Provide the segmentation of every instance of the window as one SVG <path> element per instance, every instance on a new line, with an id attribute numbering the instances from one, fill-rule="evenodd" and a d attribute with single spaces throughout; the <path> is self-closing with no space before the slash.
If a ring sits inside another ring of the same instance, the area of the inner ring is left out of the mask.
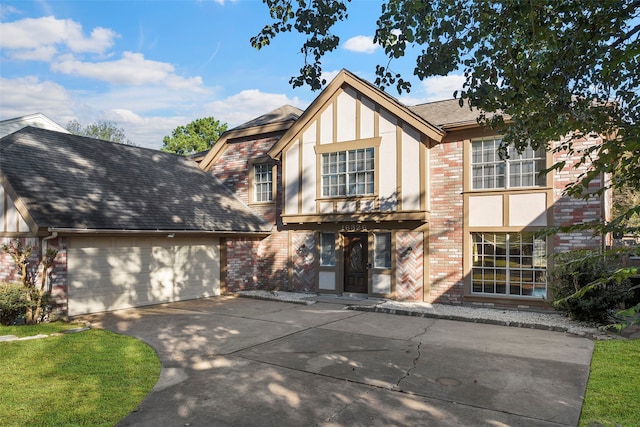
<path id="1" fill-rule="evenodd" d="M 320 233 L 320 266 L 336 266 L 335 245 L 335 233 Z"/>
<path id="2" fill-rule="evenodd" d="M 383 268 L 387 269 L 391 268 L 391 233 L 385 232 L 387 233 L 374 233 L 374 268 Z"/>
<path id="3" fill-rule="evenodd" d="M 519 154 L 515 148 L 509 147 L 509 159 L 500 159 L 498 151 L 501 141 L 500 137 L 473 141 L 472 142 L 471 166 L 472 170 L 472 189 L 479 189 L 516 188 L 520 187 L 543 186 L 547 183 L 545 177 L 538 174 L 546 167 L 546 154 L 544 149 L 534 150 L 528 146 L 523 153 Z"/>
<path id="4" fill-rule="evenodd" d="M 517 296 L 546 297 L 546 242 L 544 236 L 537 236 L 529 231 L 521 233 L 472 233 L 472 293 Z"/>
<path id="5" fill-rule="evenodd" d="M 369 195 L 374 193 L 374 148 L 367 148 L 353 150 L 322 154 L 321 179 L 322 177 L 322 193 L 323 197 L 331 197 Z"/>
<path id="6" fill-rule="evenodd" d="M 273 178 L 272 174 L 273 166 L 272 164 L 255 164 L 253 167 L 253 198 L 254 202 L 271 202 L 273 199 Z"/>

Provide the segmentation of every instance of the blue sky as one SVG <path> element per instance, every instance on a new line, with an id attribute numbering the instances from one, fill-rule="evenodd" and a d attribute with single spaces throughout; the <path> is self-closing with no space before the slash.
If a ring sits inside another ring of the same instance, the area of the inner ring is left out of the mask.
<path id="1" fill-rule="evenodd" d="M 3 1 L 0 6 L 0 120 L 40 112 L 64 126 L 73 118 L 85 125 L 100 120 L 116 122 L 136 145 L 160 149 L 163 137 L 177 127 L 202 117 L 212 116 L 234 127 L 285 104 L 305 109 L 318 94 L 306 88 L 292 88 L 288 82 L 304 62 L 299 50 L 304 38 L 297 34 L 280 34 L 271 45 L 259 51 L 252 48 L 249 41 L 270 19 L 267 6 L 258 0 L 160 1 Z M 376 64 L 387 64 L 382 49 L 372 43 L 376 20 L 380 12 L 380 0 L 353 0 L 349 7 L 349 19 L 338 26 L 335 31 L 341 38 L 340 48 L 323 59 L 323 69 L 329 81 L 340 69 L 345 68 L 372 82 Z M 401 96 L 389 89 L 390 93 L 409 105 L 452 97 L 453 91 L 461 86 L 463 77 L 454 75 L 420 82 L 415 80 L 410 94 Z M 411 62 L 406 59 L 392 63 L 393 70 L 412 76 Z"/>

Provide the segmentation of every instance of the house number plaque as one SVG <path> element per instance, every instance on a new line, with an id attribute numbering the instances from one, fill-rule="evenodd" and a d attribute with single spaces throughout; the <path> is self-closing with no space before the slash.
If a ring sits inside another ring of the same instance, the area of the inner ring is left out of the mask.
<path id="1" fill-rule="evenodd" d="M 341 231 L 349 232 L 362 231 L 366 231 L 368 230 L 366 225 L 362 224 L 344 224 L 341 229 Z"/>

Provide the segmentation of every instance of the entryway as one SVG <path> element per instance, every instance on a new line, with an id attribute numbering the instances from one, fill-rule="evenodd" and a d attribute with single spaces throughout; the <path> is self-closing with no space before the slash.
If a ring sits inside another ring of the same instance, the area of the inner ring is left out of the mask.
<path id="1" fill-rule="evenodd" d="M 368 294 L 368 268 L 369 264 L 368 257 L 368 233 L 343 233 L 344 251 L 344 293 L 359 293 Z"/>

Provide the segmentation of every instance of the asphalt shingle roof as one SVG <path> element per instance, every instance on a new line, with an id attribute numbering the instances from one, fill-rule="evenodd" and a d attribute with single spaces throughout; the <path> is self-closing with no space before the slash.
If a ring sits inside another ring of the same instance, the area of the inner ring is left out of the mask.
<path id="1" fill-rule="evenodd" d="M 257 126 L 289 121 L 296 121 L 302 114 L 304 110 L 288 105 L 284 105 L 272 111 L 242 124 L 230 130 L 236 130 L 245 129 Z"/>
<path id="2" fill-rule="evenodd" d="M 441 128 L 449 127 L 453 125 L 460 124 L 475 123 L 479 115 L 478 109 L 470 109 L 466 104 L 461 108 L 458 99 L 450 99 L 411 106 L 408 108 L 432 124 Z"/>
<path id="3" fill-rule="evenodd" d="M 30 127 L 0 139 L 0 171 L 21 200 L 38 226 L 43 227 L 106 230 L 149 230 L 256 232 L 268 232 L 272 227 L 255 215 L 216 178 L 200 169 L 193 160 L 173 154 Z"/>

